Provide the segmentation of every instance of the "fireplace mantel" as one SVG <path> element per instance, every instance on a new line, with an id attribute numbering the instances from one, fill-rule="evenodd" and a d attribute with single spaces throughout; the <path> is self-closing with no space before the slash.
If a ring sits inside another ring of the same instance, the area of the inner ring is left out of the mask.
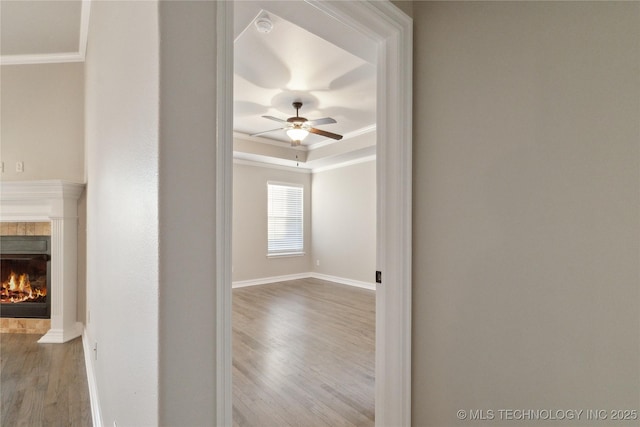
<path id="1" fill-rule="evenodd" d="M 42 343 L 63 343 L 82 335 L 82 324 L 77 321 L 77 254 L 78 200 L 86 185 L 58 180 L 47 180 L 45 181 L 12 181 L 0 183 L 0 222 L 29 222 L 50 221 L 51 227 L 51 328 L 38 342 Z"/>

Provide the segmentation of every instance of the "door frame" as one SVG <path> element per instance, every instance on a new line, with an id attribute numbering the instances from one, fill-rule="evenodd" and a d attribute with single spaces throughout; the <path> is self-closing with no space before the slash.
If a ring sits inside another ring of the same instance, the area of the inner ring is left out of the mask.
<path id="1" fill-rule="evenodd" d="M 412 187 L 412 96 L 413 20 L 388 1 L 346 1 L 304 0 L 332 17 L 360 32 L 377 44 L 377 263 L 377 270 L 382 272 L 382 283 L 377 285 L 376 302 L 375 423 L 379 426 L 407 426 L 411 424 L 411 333 Z M 217 33 L 217 73 L 216 208 L 216 348 L 217 426 L 232 426 L 231 269 L 232 183 L 233 168 L 233 1 L 218 1 L 216 17 Z"/>

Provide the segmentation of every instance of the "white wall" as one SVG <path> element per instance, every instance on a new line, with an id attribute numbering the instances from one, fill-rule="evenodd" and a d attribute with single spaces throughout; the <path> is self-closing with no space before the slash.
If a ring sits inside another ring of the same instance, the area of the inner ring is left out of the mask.
<path id="1" fill-rule="evenodd" d="M 233 278 L 234 282 L 258 279 L 309 272 L 311 268 L 310 264 L 312 247 L 311 238 L 311 175 L 307 173 L 302 173 L 279 169 L 234 163 L 233 198 L 233 241 L 232 248 Z M 305 256 L 267 258 L 267 181 L 275 181 L 303 185 L 304 189 L 304 224 Z"/>
<path id="2" fill-rule="evenodd" d="M 77 182 L 85 182 L 84 159 L 84 66 L 80 63 L 65 63 L 61 64 L 7 65 L 1 67 L 0 89 L 1 109 L 0 156 L 6 168 L 1 176 L 3 181 L 18 181 L 53 179 L 59 179 Z M 24 173 L 16 172 L 16 161 L 24 161 Z"/>
<path id="3" fill-rule="evenodd" d="M 640 219 L 640 3 L 602 2 L 414 2 L 415 25 L 414 139 L 413 424 L 418 426 L 497 425 L 498 421 L 459 421 L 455 415 L 458 409 L 637 409 L 640 398 L 640 325 L 638 264 Z M 587 421 L 583 419 L 566 425 L 637 425 L 638 421 Z M 554 425 L 551 421 L 503 421 L 521 426 Z"/>
<path id="4" fill-rule="evenodd" d="M 371 285 L 375 284 L 376 246 L 376 172 L 375 161 L 368 162 L 347 166 L 316 173 L 312 177 L 312 268 L 314 272 L 367 283 Z M 319 267 L 316 261 L 320 261 Z"/>
<path id="5" fill-rule="evenodd" d="M 86 102 L 88 162 L 87 235 L 88 335 L 91 342 L 98 342 L 98 357 L 94 365 L 104 425 L 137 426 L 212 426 L 216 421 L 215 252 L 215 109 L 216 97 L 215 2 L 98 2 L 93 4 L 86 71 Z"/>
<path id="6" fill-rule="evenodd" d="M 149 426 L 158 424 L 158 340 L 159 257 L 158 252 L 158 116 L 159 100 L 158 3 L 146 2 L 93 2 L 86 67 L 86 101 L 85 105 L 88 179 L 87 200 L 87 332 L 90 342 L 98 344 L 97 360 L 93 361 L 104 425 L 112 426 L 115 420 L 121 426 Z"/>

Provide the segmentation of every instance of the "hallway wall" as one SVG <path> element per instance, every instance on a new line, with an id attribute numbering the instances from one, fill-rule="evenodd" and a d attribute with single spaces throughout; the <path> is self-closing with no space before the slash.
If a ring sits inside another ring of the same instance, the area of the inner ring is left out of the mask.
<path id="1" fill-rule="evenodd" d="M 495 420 L 473 421 L 473 425 L 497 425 L 500 409 L 635 409 L 640 401 L 640 324 L 638 255 L 640 251 L 640 38 L 640 3 L 622 2 L 414 2 L 415 36 L 413 327 L 413 425 L 422 426 L 469 425 L 471 421 L 458 419 L 457 410 L 495 410 Z M 521 426 L 540 425 L 540 421 L 516 421 Z M 637 425 L 637 421 L 615 421 L 616 425 Z M 571 425 L 592 425 L 584 417 Z"/>

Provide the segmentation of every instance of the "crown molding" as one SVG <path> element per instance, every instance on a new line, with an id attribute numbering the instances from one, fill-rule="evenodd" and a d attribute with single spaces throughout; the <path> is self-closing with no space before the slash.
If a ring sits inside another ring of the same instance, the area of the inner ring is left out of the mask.
<path id="1" fill-rule="evenodd" d="M 326 166 L 311 169 L 311 172 L 315 174 L 315 173 L 324 172 L 330 170 L 341 168 L 358 164 L 367 162 L 376 161 L 376 154 L 342 162 L 337 162 L 337 163 Z"/>
<path id="2" fill-rule="evenodd" d="M 373 124 L 344 134 L 342 140 L 342 141 L 350 139 L 362 135 L 376 131 L 376 124 Z M 315 143 L 306 147 L 308 151 L 312 151 L 335 143 L 340 142 L 335 140 L 327 138 L 325 140 Z"/>
<path id="3" fill-rule="evenodd" d="M 88 41 L 89 26 L 90 20 L 91 0 L 82 0 L 81 9 L 80 25 L 79 34 L 79 45 L 78 50 L 81 57 L 84 62 L 84 58 L 85 60 Z"/>
<path id="4" fill-rule="evenodd" d="M 233 162 L 236 165 L 241 165 L 273 169 L 305 174 L 313 174 L 350 166 L 362 163 L 371 162 L 376 160 L 376 154 L 336 163 L 330 165 L 314 168 L 310 168 L 305 165 L 303 166 L 290 166 L 259 161 L 234 157 Z"/>
<path id="5" fill-rule="evenodd" d="M 88 38 L 90 16 L 91 0 L 82 0 L 81 5 L 79 29 L 78 52 L 61 52 L 42 54 L 1 55 L 0 56 L 0 65 L 20 65 L 43 64 L 78 62 L 84 62 L 85 60 Z"/>
<path id="6" fill-rule="evenodd" d="M 286 148 L 298 151 L 308 151 L 307 147 L 302 145 L 298 146 L 292 146 L 288 143 L 283 141 L 273 140 L 268 138 L 252 136 L 238 131 L 233 131 L 233 137 L 244 140 L 264 144 L 270 145 L 282 148 Z"/>
<path id="7" fill-rule="evenodd" d="M 281 165 L 271 163 L 261 162 L 256 160 L 242 159 L 238 158 L 234 158 L 233 163 L 237 165 L 241 165 L 273 169 L 305 174 L 311 174 L 312 170 L 308 168 L 302 166 L 298 167 L 293 166 Z"/>
<path id="8" fill-rule="evenodd" d="M 67 198 L 78 199 L 84 190 L 86 184 L 60 180 L 39 180 L 35 181 L 5 181 L 0 184 L 0 202 L 36 200 L 43 199 L 65 199 Z"/>
<path id="9" fill-rule="evenodd" d="M 62 63 L 75 62 L 84 62 L 84 56 L 77 52 L 70 52 L 66 53 L 42 54 L 16 55 L 2 55 L 0 58 L 0 65 L 17 65 L 40 64 Z"/>

